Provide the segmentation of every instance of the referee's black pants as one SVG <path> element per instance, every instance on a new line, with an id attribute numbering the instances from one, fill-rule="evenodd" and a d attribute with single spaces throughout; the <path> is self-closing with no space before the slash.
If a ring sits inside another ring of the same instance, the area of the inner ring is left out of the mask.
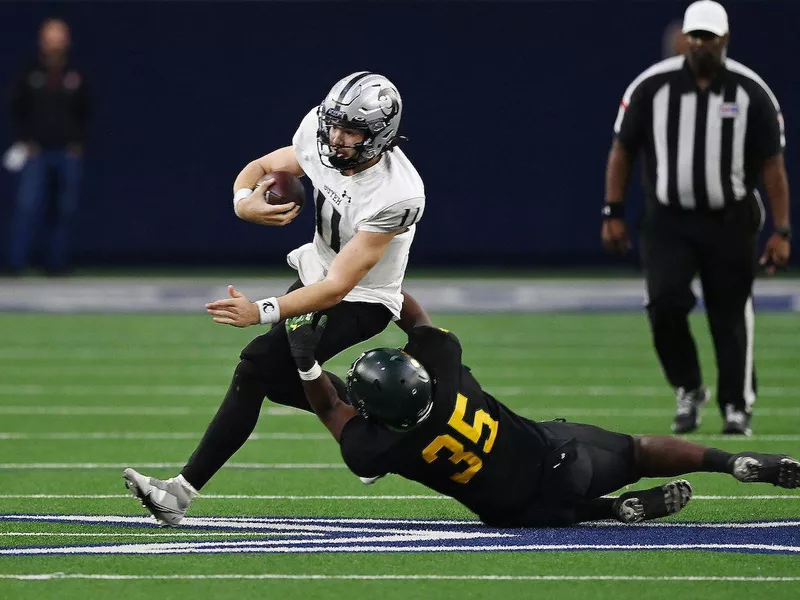
<path id="1" fill-rule="evenodd" d="M 695 342 L 689 329 L 688 315 L 697 301 L 690 287 L 694 276 L 699 275 L 709 324 L 716 354 L 718 371 L 717 398 L 722 414 L 728 404 L 739 410 L 750 411 L 756 395 L 756 377 L 753 359 L 754 317 L 752 299 L 752 290 L 757 267 L 757 237 L 763 222 L 763 210 L 757 198 L 745 198 L 731 207 L 717 212 L 701 213 L 674 210 L 659 206 L 649 208 L 642 223 L 641 247 L 647 286 L 647 310 L 656 351 L 666 378 L 673 387 L 692 391 L 703 383 Z"/>

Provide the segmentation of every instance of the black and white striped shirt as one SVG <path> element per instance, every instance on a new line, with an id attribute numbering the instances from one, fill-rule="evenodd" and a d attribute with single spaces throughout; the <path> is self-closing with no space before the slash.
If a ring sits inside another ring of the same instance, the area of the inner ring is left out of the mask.
<path id="1" fill-rule="evenodd" d="M 718 210 L 752 195 L 765 160 L 782 152 L 785 142 L 783 123 L 777 99 L 763 80 L 753 71 L 731 59 L 724 59 L 724 67 L 704 90 L 699 88 L 685 58 L 680 56 L 663 60 L 644 71 L 629 85 L 623 97 L 614 128 L 618 140 L 633 156 L 641 149 L 644 159 L 645 189 L 650 202 L 685 210 Z"/>

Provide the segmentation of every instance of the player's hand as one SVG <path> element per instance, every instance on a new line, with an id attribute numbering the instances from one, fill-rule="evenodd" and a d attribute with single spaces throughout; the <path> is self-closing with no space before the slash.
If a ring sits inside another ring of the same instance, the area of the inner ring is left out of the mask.
<path id="1" fill-rule="evenodd" d="M 760 265 L 765 266 L 765 272 L 770 275 L 775 275 L 776 269 L 783 268 L 787 265 L 790 254 L 790 241 L 785 237 L 774 232 L 767 241 L 764 252 L 760 260 Z"/>
<path id="2" fill-rule="evenodd" d="M 258 307 L 255 303 L 251 302 L 239 291 L 232 285 L 228 285 L 228 291 L 231 297 L 228 299 L 222 299 L 206 304 L 207 313 L 213 316 L 213 321 L 217 323 L 231 325 L 237 327 L 245 327 L 260 324 L 259 312 Z"/>
<path id="3" fill-rule="evenodd" d="M 273 205 L 266 202 L 265 197 L 267 191 L 276 179 L 269 179 L 255 188 L 251 195 L 239 201 L 237 208 L 239 217 L 244 220 L 256 224 L 268 226 L 283 226 L 291 223 L 301 210 L 294 202 L 277 205 Z"/>
<path id="4" fill-rule="evenodd" d="M 285 325 L 291 353 L 299 370 L 308 371 L 314 364 L 315 360 L 314 355 L 327 321 L 327 315 L 323 315 L 315 322 L 316 313 L 307 313 L 307 314 L 287 319 Z"/>
<path id="5" fill-rule="evenodd" d="M 631 244 L 626 223 L 624 219 L 614 218 L 604 219 L 602 227 L 601 235 L 603 246 L 609 251 L 615 254 L 624 255 L 631 249 Z"/>

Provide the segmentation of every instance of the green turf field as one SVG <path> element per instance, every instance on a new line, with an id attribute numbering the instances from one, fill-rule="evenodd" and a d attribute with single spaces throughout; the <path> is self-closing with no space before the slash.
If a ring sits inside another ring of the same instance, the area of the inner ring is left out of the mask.
<path id="1" fill-rule="evenodd" d="M 379 596 L 383 599 L 531 597 L 548 598 L 729 598 L 734 595 L 762 598 L 796 598 L 800 572 L 800 554 L 759 554 L 687 550 L 540 552 L 405 552 L 236 554 L 217 544 L 232 541 L 283 544 L 281 530 L 160 530 L 146 526 L 0 520 L 0 548 L 198 541 L 217 543 L 215 554 L 30 556 L 0 555 L 0 598 L 214 598 Z M 143 510 L 123 489 L 120 469 L 128 464 L 159 478 L 174 475 L 190 454 L 223 395 L 240 350 L 256 331 L 217 326 L 200 316 L 4 315 L 0 324 L 0 514 L 144 516 Z M 538 419 L 562 417 L 631 433 L 668 433 L 674 402 L 658 368 L 643 314 L 583 315 L 443 315 L 435 321 L 460 336 L 466 361 L 489 392 L 526 416 Z M 314 417 L 266 404 L 254 436 L 204 490 L 189 514 L 194 517 L 335 517 L 470 520 L 470 512 L 416 484 L 389 477 L 367 488 L 345 470 L 335 444 Z M 695 440 L 730 450 L 748 449 L 800 454 L 800 315 L 759 315 L 756 325 L 756 357 L 761 390 L 751 439 L 721 439 L 721 418 L 710 405 Z M 744 485 L 722 475 L 689 475 L 697 498 L 673 521 L 768 521 L 800 518 L 800 493 L 761 484 Z M 714 384 L 713 362 L 706 325 L 700 316 L 694 322 L 708 383 Z M 672 528 L 664 544 L 698 544 L 694 529 Z M 402 333 L 393 326 L 371 345 L 402 345 Z M 327 365 L 342 375 L 360 349 L 350 350 Z M 800 546 L 800 526 L 794 522 L 782 542 Z M 638 527 L 629 538 L 654 532 L 652 528 Z M 25 574 L 39 579 L 8 578 Z"/>

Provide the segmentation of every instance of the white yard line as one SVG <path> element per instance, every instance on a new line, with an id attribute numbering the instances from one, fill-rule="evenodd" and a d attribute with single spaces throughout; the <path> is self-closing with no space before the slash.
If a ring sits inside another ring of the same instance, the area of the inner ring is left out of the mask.
<path id="1" fill-rule="evenodd" d="M 146 433 L 136 432 L 91 432 L 81 433 L 69 432 L 35 433 L 0 432 L 0 441 L 5 440 L 76 440 L 83 441 L 91 439 L 96 440 L 183 440 L 197 440 L 201 438 L 202 432 L 189 433 L 165 432 Z M 255 433 L 250 435 L 249 440 L 278 440 L 285 441 L 334 440 L 330 433 L 306 433 L 272 432 L 270 433 Z M 800 440 L 800 436 L 796 437 Z"/>
<path id="2" fill-rule="evenodd" d="M 764 583 L 800 581 L 798 576 L 785 577 L 755 576 L 712 576 L 582 575 L 468 575 L 410 574 L 406 575 L 384 574 L 363 575 L 359 574 L 279 574 L 275 573 L 253 574 L 175 574 L 166 575 L 132 574 L 30 573 L 24 574 L 0 574 L 0 579 L 35 581 L 70 579 L 89 580 L 175 580 L 185 581 L 194 580 L 284 580 L 307 581 L 330 580 L 361 581 L 506 581 L 547 582 L 557 581 L 572 582 L 590 581 L 673 582 L 757 582 Z"/>
<path id="3" fill-rule="evenodd" d="M 257 532 L 249 531 L 223 532 L 208 531 L 200 533 L 196 532 L 175 531 L 171 533 L 112 533 L 106 532 L 96 533 L 74 532 L 0 532 L 0 537 L 89 537 L 93 538 L 102 537 L 161 538 L 181 538 L 186 537 L 191 538 L 224 537 L 272 537 L 290 535 L 281 532 L 261 531 Z M 325 534 L 304 531 L 304 535 L 313 536 L 320 536 Z"/>
<path id="4" fill-rule="evenodd" d="M 85 470 L 124 469 L 134 463 L 78 463 L 55 462 L 51 463 L 0 463 L 0 470 L 40 470 L 44 469 L 57 470 Z M 347 469 L 343 463 L 255 463 L 234 462 L 226 464 L 226 468 L 242 469 Z M 166 462 L 160 463 L 155 462 L 151 463 L 135 463 L 138 468 L 146 469 L 159 468 L 182 468 L 186 463 L 172 462 Z"/>
<path id="5" fill-rule="evenodd" d="M 0 388 L 0 397 L 27 397 L 31 396 L 68 397 L 102 396 L 111 399 L 128 396 L 153 396 L 200 397 L 224 395 L 227 385 L 53 385 L 28 384 L 2 384 Z M 505 396 L 525 396 L 533 398 L 548 397 L 580 397 L 584 396 L 599 397 L 662 397 L 668 400 L 671 394 L 666 386 L 613 386 L 532 385 L 528 386 L 487 386 L 487 391 L 501 398 Z M 800 387 L 772 386 L 759 387 L 759 397 L 800 397 Z"/>
<path id="6" fill-rule="evenodd" d="M 199 407 L 195 406 L 174 406 L 154 407 L 132 406 L 113 406 L 33 405 L 7 406 L 0 405 L 0 415 L 74 416 L 182 416 L 197 415 L 210 416 L 216 411 L 217 406 Z M 277 406 L 269 406 L 262 409 L 262 414 L 277 416 L 296 416 L 311 417 L 313 413 L 292 408 Z"/>
<path id="7" fill-rule="evenodd" d="M 87 432 L 83 433 L 73 432 L 24 433 L 12 432 L 0 432 L 0 441 L 7 440 L 74 440 L 79 441 L 92 440 L 197 440 L 202 436 L 201 432 Z M 732 437 L 728 435 L 692 435 L 685 438 L 690 441 L 733 441 L 737 443 L 752 442 L 800 442 L 800 435 L 778 434 L 776 435 L 755 435 L 748 437 Z M 249 440 L 307 441 L 316 440 L 334 440 L 330 434 L 324 433 L 264 432 L 251 434 Z M 651 435 L 639 433 L 633 435 Z"/>
<path id="8" fill-rule="evenodd" d="M 216 410 L 217 406 L 200 407 L 196 406 L 168 406 L 164 407 L 120 406 L 27 405 L 0 406 L 0 415 L 79 416 L 171 416 L 210 415 Z M 536 406 L 528 408 L 514 408 L 515 412 L 521 415 L 534 418 L 567 417 L 622 417 L 653 418 L 670 417 L 674 416 L 674 409 L 601 407 L 591 408 L 570 408 L 555 406 Z M 794 417 L 800 416 L 800 407 L 788 407 L 760 408 L 756 405 L 757 416 Z M 313 417 L 312 413 L 292 408 L 277 406 L 268 406 L 262 410 L 262 414 L 285 417 L 290 416 Z"/>
<path id="9" fill-rule="evenodd" d="M 399 495 L 263 495 L 224 494 L 201 494 L 200 498 L 214 500 L 254 500 L 301 501 L 326 500 L 361 500 L 384 501 L 430 500 L 453 500 L 449 497 L 435 494 Z M 82 500 L 105 499 L 131 499 L 131 494 L 0 494 L 0 500 L 21 499 L 75 499 Z M 800 493 L 796 494 L 746 495 L 696 495 L 692 497 L 693 501 L 701 500 L 716 501 L 731 501 L 800 500 Z M 295 468 L 314 468 L 314 465 L 299 465 Z M 331 465 L 324 468 L 345 468 L 344 465 L 336 466 Z M 290 468 L 285 465 L 275 468 Z"/>

